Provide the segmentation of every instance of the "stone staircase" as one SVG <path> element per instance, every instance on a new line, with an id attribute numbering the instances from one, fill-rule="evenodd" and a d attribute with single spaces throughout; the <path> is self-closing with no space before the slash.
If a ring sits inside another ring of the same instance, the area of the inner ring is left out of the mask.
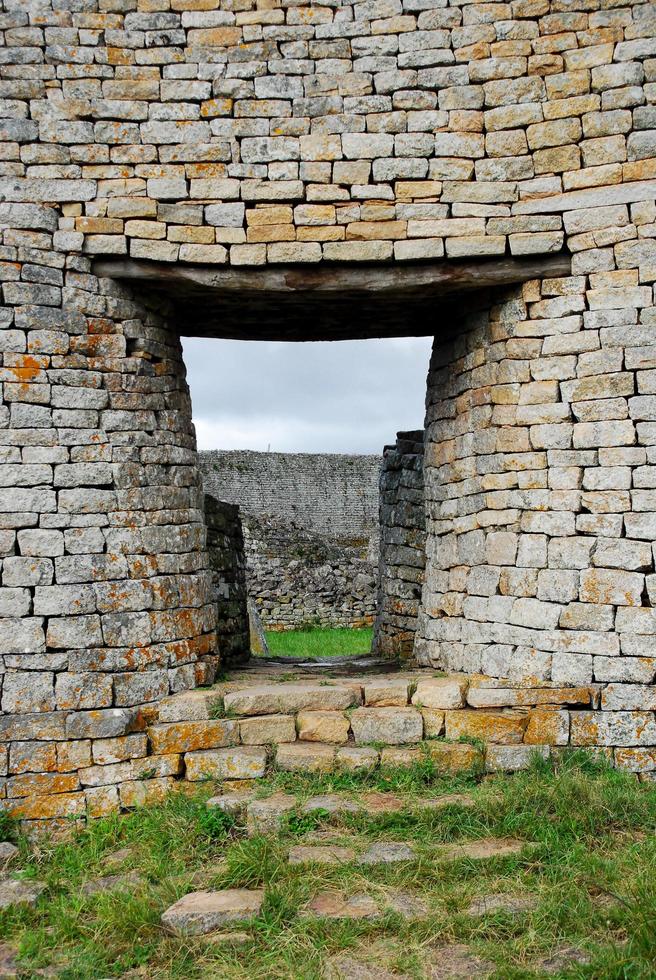
<path id="1" fill-rule="evenodd" d="M 246 671 L 212 687 L 179 694 L 161 702 L 147 729 L 150 763 L 156 770 L 165 759 L 178 758 L 174 776 L 193 782 L 209 778 L 224 781 L 261 779 L 270 768 L 295 772 L 317 772 L 371 770 L 379 766 L 408 766 L 429 759 L 437 772 L 482 771 L 512 771 L 526 767 L 535 750 L 544 755 L 570 743 L 571 714 L 584 715 L 595 705 L 598 695 L 594 687 L 560 688 L 540 682 L 530 689 L 487 677 L 441 676 L 431 671 L 419 671 L 360 677 L 340 676 L 310 681 L 296 675 Z"/>
<path id="2" fill-rule="evenodd" d="M 535 750 L 546 757 L 568 745 L 594 747 L 622 766 L 621 749 L 604 748 L 596 722 L 600 693 L 595 685 L 565 688 L 538 681 L 533 687 L 482 676 L 442 675 L 427 669 L 376 675 L 314 677 L 260 665 L 234 672 L 215 686 L 180 693 L 144 708 L 85 713 L 92 718 L 101 715 L 105 730 L 91 745 L 93 757 L 72 776 L 48 776 L 49 795 L 43 795 L 38 776 L 30 773 L 14 778 L 4 808 L 31 832 L 70 826 L 71 818 L 98 817 L 160 799 L 180 782 L 213 779 L 227 784 L 260 778 L 274 769 L 307 773 L 366 770 L 428 763 L 435 773 L 515 771 L 527 766 Z M 77 744 L 89 754 L 88 742 Z"/>

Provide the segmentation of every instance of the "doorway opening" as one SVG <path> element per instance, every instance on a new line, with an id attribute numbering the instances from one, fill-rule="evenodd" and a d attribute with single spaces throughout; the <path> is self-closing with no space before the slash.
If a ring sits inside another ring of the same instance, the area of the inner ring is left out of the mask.
<path id="1" fill-rule="evenodd" d="M 303 343 L 186 338 L 183 343 L 204 491 L 209 554 L 219 617 L 219 645 L 226 660 L 245 662 L 250 652 L 253 662 L 322 669 L 356 663 L 359 668 L 397 659 L 387 636 L 382 644 L 373 634 L 385 633 L 380 607 L 386 569 L 385 553 L 396 500 L 390 494 L 398 476 L 397 444 L 388 445 L 399 427 L 422 435 L 426 384 L 431 338 L 405 338 Z M 387 618 L 399 619 L 400 605 L 419 602 L 422 581 L 417 575 L 404 589 L 407 595 L 388 598 Z M 243 621 L 246 606 L 250 630 Z"/>

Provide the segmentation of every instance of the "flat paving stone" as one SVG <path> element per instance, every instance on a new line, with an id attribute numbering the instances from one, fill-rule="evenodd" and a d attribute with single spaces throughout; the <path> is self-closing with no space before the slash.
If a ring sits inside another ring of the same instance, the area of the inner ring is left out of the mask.
<path id="1" fill-rule="evenodd" d="M 363 808 L 368 814 L 373 815 L 383 813 L 398 812 L 404 809 L 406 805 L 405 801 L 389 793 L 373 791 L 362 795 L 362 804 Z"/>
<path id="2" fill-rule="evenodd" d="M 191 936 L 208 934 L 230 923 L 244 923 L 252 921 L 259 913 L 264 899 L 264 890 L 234 889 L 217 891 L 199 891 L 190 893 L 168 908 L 161 916 L 162 924 L 171 932 L 180 936 Z"/>
<path id="3" fill-rule="evenodd" d="M 307 813 L 319 810 L 323 810 L 332 815 L 336 815 L 345 812 L 358 812 L 362 810 L 362 806 L 353 801 L 338 794 L 326 794 L 313 797 L 307 800 L 302 807 L 302 811 Z"/>
<path id="4" fill-rule="evenodd" d="M 325 972 L 326 980 L 411 980 L 410 976 L 406 974 L 391 973 L 377 965 L 371 965 L 349 956 L 343 955 L 328 961 Z"/>
<path id="5" fill-rule="evenodd" d="M 19 849 L 13 844 L 7 841 L 3 842 L 0 842 L 0 871 L 9 867 L 16 859 L 19 853 Z"/>
<path id="6" fill-rule="evenodd" d="M 247 806 L 255 797 L 255 793 L 251 790 L 246 792 L 222 794 L 209 798 L 206 802 L 206 807 L 210 809 L 219 809 L 228 814 L 235 817 L 239 817 L 245 814 Z"/>
<path id="7" fill-rule="evenodd" d="M 225 709 L 235 714 L 249 716 L 279 714 L 291 714 L 304 710 L 343 710 L 361 702 L 359 692 L 350 687 L 328 684 L 289 684 L 285 683 L 255 686 L 226 694 L 224 700 Z"/>
<path id="8" fill-rule="evenodd" d="M 45 883 L 36 880 L 18 879 L 5 876 L 0 876 L 0 910 L 16 905 L 23 905 L 34 906 L 42 892 L 46 889 Z"/>
<path id="9" fill-rule="evenodd" d="M 409 919 L 421 918 L 428 914 L 428 907 L 424 900 L 414 893 L 402 891 L 387 892 L 381 902 L 381 906 L 385 909 L 390 909 L 402 916 Z"/>
<path id="10" fill-rule="evenodd" d="M 540 960 L 536 965 L 539 970 L 548 974 L 556 974 L 568 969 L 573 966 L 580 965 L 586 965 L 590 963 L 591 957 L 584 951 L 576 947 L 560 947 L 550 956 Z"/>
<path id="11" fill-rule="evenodd" d="M 468 915 L 477 917 L 500 912 L 512 914 L 519 914 L 530 911 L 537 906 L 537 897 L 529 895 L 491 894 L 474 900 L 469 906 L 466 911 Z"/>
<path id="12" fill-rule="evenodd" d="M 472 807 L 477 804 L 473 797 L 467 794 L 453 793 L 430 799 L 424 800 L 419 800 L 416 805 L 420 808 L 438 810 L 448 806 Z"/>
<path id="13" fill-rule="evenodd" d="M 496 839 L 489 838 L 452 844 L 447 844 L 437 847 L 435 852 L 437 857 L 446 860 L 456 860 L 462 858 L 481 860 L 499 857 L 504 857 L 519 854 L 526 845 L 526 842 L 509 838 L 503 839 Z"/>
<path id="14" fill-rule="evenodd" d="M 288 858 L 289 864 L 305 864 L 309 863 L 332 864 L 338 864 L 350 862 L 355 859 L 355 853 L 352 849 L 335 845 L 297 845 L 290 848 Z"/>
<path id="15" fill-rule="evenodd" d="M 434 949 L 431 956 L 432 961 L 429 967 L 428 976 L 429 980 L 456 980 L 456 978 L 466 978 L 475 977 L 482 978 L 490 976 L 495 970 L 494 964 L 477 956 L 467 947 L 463 945 L 455 944 Z"/>
<path id="16" fill-rule="evenodd" d="M 347 898 L 333 892 L 321 892 L 307 905 L 307 912 L 314 915 L 330 919 L 374 919 L 380 914 L 378 906 L 374 899 L 365 894 L 357 894 Z"/>
<path id="17" fill-rule="evenodd" d="M 295 797 L 287 794 L 277 793 L 268 798 L 252 800 L 247 807 L 247 827 L 249 835 L 274 833 L 279 830 L 286 815 L 296 808 L 297 802 Z"/>
<path id="18" fill-rule="evenodd" d="M 14 980 L 20 976 L 21 970 L 18 963 L 18 950 L 6 944 L 0 944 L 0 980 Z"/>
<path id="19" fill-rule="evenodd" d="M 376 842 L 369 847 L 358 859 L 358 863 L 370 865 L 377 864 L 390 864 L 400 862 L 415 860 L 415 853 L 412 847 L 406 843 L 398 842 Z"/>
<path id="20" fill-rule="evenodd" d="M 90 881 L 84 884 L 80 889 L 81 894 L 89 896 L 112 891 L 120 891 L 127 892 L 140 888 L 146 884 L 146 880 L 136 871 L 132 871 L 124 874 L 114 874 L 101 877 Z"/>

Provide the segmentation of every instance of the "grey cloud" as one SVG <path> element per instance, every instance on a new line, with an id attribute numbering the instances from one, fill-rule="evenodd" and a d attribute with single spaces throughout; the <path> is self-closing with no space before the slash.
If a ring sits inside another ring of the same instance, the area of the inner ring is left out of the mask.
<path id="1" fill-rule="evenodd" d="M 184 348 L 199 448 L 242 448 L 277 451 L 380 452 L 384 444 L 392 440 L 397 430 L 422 427 L 424 414 L 425 383 L 431 342 L 428 338 L 312 343 L 246 342 L 219 340 L 184 339 Z"/>

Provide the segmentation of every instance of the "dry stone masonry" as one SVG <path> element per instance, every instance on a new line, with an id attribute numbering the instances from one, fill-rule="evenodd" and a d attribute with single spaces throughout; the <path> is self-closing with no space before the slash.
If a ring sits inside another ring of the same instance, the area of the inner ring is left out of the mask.
<path id="1" fill-rule="evenodd" d="M 367 545 L 370 538 L 378 536 L 378 489 L 380 456 L 330 453 L 291 453 L 211 450 L 198 452 L 198 459 L 206 492 L 220 500 L 239 505 L 242 517 L 268 515 L 286 524 L 292 523 L 330 539 Z"/>
<path id="2" fill-rule="evenodd" d="M 269 453 L 245 451 L 205 451 L 198 454 L 205 489 L 215 497 L 239 505 L 245 540 L 247 589 L 266 629 L 289 630 L 314 625 L 356 628 L 373 624 L 376 606 L 376 560 L 379 534 L 377 517 L 380 458 L 374 455 Z"/>
<path id="3" fill-rule="evenodd" d="M 542 691 L 550 736 L 541 731 L 535 744 L 595 746 L 645 779 L 656 771 L 655 607 L 656 325 L 656 9 L 638 0 L 366 0 L 362 3 L 231 0 L 4 0 L 0 4 L 0 335 L 1 369 L 0 791 L 3 807 L 28 821 L 80 817 L 135 804 L 200 771 L 193 753 L 227 749 L 222 774 L 233 773 L 232 751 L 250 752 L 250 775 L 266 764 L 260 745 L 241 745 L 228 719 L 161 718 L 160 702 L 212 681 L 220 656 L 202 493 L 179 335 L 235 336 L 235 327 L 212 315 L 207 296 L 249 281 L 279 340 L 287 337 L 277 298 L 294 294 L 296 339 L 338 336 L 436 334 L 429 376 L 424 466 L 426 566 L 415 648 L 421 663 L 471 675 L 480 670 L 503 691 Z M 181 265 L 204 282 L 204 306 L 167 305 L 161 291 Z M 330 278 L 349 284 L 346 303 L 331 313 Z M 416 709 L 406 704 L 397 723 L 418 734 Z M 231 300 L 235 321 L 254 323 L 239 294 Z M 511 740 L 498 745 L 519 745 L 518 725 L 503 718 Z M 492 282 L 524 284 L 483 293 L 478 287 Z M 193 737 L 169 726 L 194 724 Z"/>
<path id="4" fill-rule="evenodd" d="M 377 614 L 374 644 L 374 651 L 381 656 L 409 658 L 413 653 L 425 566 L 425 510 L 423 477 L 424 431 L 398 433 L 396 444 L 385 448 L 380 478 L 380 545 Z"/>
<path id="5" fill-rule="evenodd" d="M 308 530 L 293 523 L 264 515 L 245 517 L 243 521 L 246 552 L 246 570 L 248 594 L 266 628 L 279 631 L 307 628 L 313 626 L 347 628 L 361 628 L 373 624 L 376 608 L 376 592 L 375 565 L 369 553 L 369 542 L 340 541 Z"/>
<path id="6" fill-rule="evenodd" d="M 208 494 L 204 495 L 204 511 L 207 530 L 207 545 L 212 588 L 216 605 L 216 624 L 217 646 L 224 662 L 238 662 L 247 660 L 250 654 L 250 629 L 247 603 L 246 564 L 243 530 L 238 506 L 219 501 Z"/>

